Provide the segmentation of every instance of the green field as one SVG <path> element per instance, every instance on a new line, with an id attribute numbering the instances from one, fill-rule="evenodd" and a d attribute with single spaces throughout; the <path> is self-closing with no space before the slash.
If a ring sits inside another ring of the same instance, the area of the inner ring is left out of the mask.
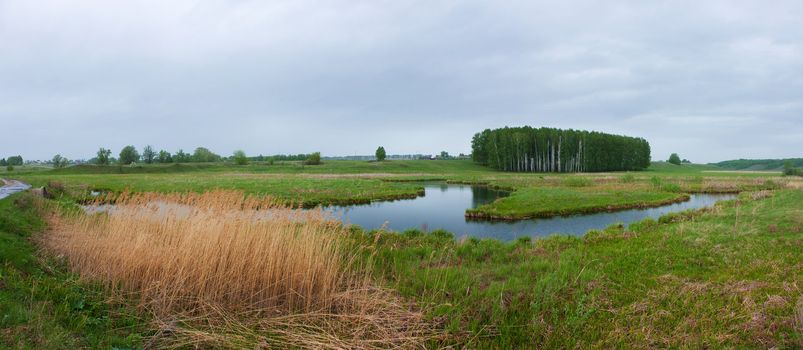
<path id="1" fill-rule="evenodd" d="M 82 166 L 56 170 L 19 173 L 14 177 L 40 188 L 53 181 L 65 184 L 76 197 L 87 196 L 90 190 L 118 192 L 128 190 L 138 192 L 208 191 L 214 189 L 231 189 L 257 195 L 268 195 L 290 204 L 297 204 L 307 207 L 318 205 L 364 203 L 372 201 L 415 197 L 423 193 L 423 187 L 413 182 L 424 180 L 439 180 L 464 183 L 478 183 L 514 190 L 513 195 L 473 212 L 486 216 L 505 218 L 516 218 L 571 214 L 620 208 L 654 206 L 681 199 L 683 195 L 675 192 L 737 192 L 743 190 L 770 189 L 778 187 L 774 182 L 765 180 L 768 174 L 722 173 L 705 173 L 713 167 L 688 165 L 680 166 L 656 162 L 649 171 L 629 173 L 630 180 L 624 179 L 622 174 L 597 174 L 578 184 L 571 182 L 579 176 L 564 174 L 514 174 L 495 171 L 466 160 L 436 161 L 415 160 L 376 162 L 354 161 L 328 161 L 318 166 L 306 166 L 299 162 L 280 162 L 274 165 L 258 164 L 239 166 L 217 164 L 157 165 L 132 167 L 122 166 Z M 662 184 L 655 186 L 653 178 L 659 178 Z M 586 201 L 588 195 L 595 200 Z"/>
<path id="2" fill-rule="evenodd" d="M 692 192 L 741 192 L 738 200 L 723 202 L 713 208 L 665 216 L 657 221 L 647 220 L 626 228 L 615 226 L 580 237 L 562 236 L 512 242 L 470 239 L 456 240 L 445 231 L 365 232 L 355 226 L 348 239 L 373 266 L 373 277 L 415 304 L 449 336 L 428 345 L 477 348 L 803 348 L 803 315 L 803 271 L 803 196 L 800 180 L 766 173 L 726 173 L 713 166 L 655 164 L 644 172 L 583 174 L 512 174 L 493 171 L 466 161 L 398 161 L 380 162 L 328 161 L 319 166 L 304 166 L 296 162 L 242 166 L 208 164 L 130 167 L 76 167 L 52 171 L 41 170 L 3 175 L 41 186 L 58 181 L 66 186 L 65 203 L 84 198 L 89 190 L 130 191 L 204 191 L 217 188 L 236 189 L 306 205 L 359 202 L 418 195 L 421 188 L 413 181 L 432 180 L 485 184 L 513 190 L 512 195 L 477 210 L 499 216 L 520 217 L 565 214 L 653 204 L 676 200 Z M 30 205 L 30 194 L 19 194 L 0 201 L 1 275 L 2 344 L 8 348 L 141 347 L 153 331 L 146 327 L 146 318 L 124 302 L 110 303 L 101 289 L 78 280 L 61 265 L 38 252 L 30 237 L 45 228 Z"/>

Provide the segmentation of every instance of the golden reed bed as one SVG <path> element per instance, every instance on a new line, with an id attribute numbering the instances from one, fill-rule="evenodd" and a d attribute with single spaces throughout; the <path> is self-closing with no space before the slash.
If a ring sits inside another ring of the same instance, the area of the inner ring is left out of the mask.
<path id="1" fill-rule="evenodd" d="M 435 334 L 419 313 L 391 291 L 375 286 L 357 255 L 357 249 L 346 242 L 347 233 L 341 224 L 321 212 L 289 209 L 268 198 L 245 197 L 241 192 L 213 191 L 201 194 L 123 194 L 115 199 L 115 205 L 104 213 L 92 214 L 44 206 L 51 229 L 41 237 L 41 244 L 50 252 L 65 257 L 70 267 L 84 279 L 100 282 L 116 294 L 123 294 L 152 315 L 157 333 L 148 345 L 159 347 L 199 346 L 204 347 L 252 348 L 267 347 L 350 348 L 420 347 Z"/>

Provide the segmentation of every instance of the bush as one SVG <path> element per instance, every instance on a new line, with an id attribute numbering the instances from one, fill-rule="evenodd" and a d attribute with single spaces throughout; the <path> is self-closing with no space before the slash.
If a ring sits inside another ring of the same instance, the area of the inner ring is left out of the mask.
<path id="1" fill-rule="evenodd" d="M 677 153 L 672 153 L 669 158 L 667 162 L 673 164 L 677 165 L 681 165 L 681 160 Z"/>
<path id="2" fill-rule="evenodd" d="M 13 165 L 7 165 L 6 170 L 10 172 L 14 170 L 14 169 Z"/>
<path id="3" fill-rule="evenodd" d="M 305 162 L 306 165 L 317 165 L 321 164 L 321 156 L 320 152 L 313 152 L 315 153 L 310 154 L 306 161 Z"/>
<path id="4" fill-rule="evenodd" d="M 244 151 L 240 150 L 238 150 L 233 153 L 233 157 L 235 164 L 240 165 L 247 165 L 248 163 L 248 159 Z"/>

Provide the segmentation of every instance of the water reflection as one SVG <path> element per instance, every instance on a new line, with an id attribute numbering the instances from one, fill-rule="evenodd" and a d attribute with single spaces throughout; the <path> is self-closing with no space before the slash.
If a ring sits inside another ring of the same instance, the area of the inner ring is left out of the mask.
<path id="1" fill-rule="evenodd" d="M 689 201 L 653 208 L 624 210 L 624 211 L 516 221 L 486 221 L 466 220 L 464 213 L 467 208 L 473 208 L 493 201 L 510 193 L 483 186 L 459 185 L 441 183 L 437 184 L 428 183 L 424 185 L 426 195 L 415 199 L 381 202 L 364 205 L 343 206 L 326 208 L 347 223 L 355 224 L 369 230 L 383 227 L 400 232 L 411 227 L 425 230 L 444 229 L 452 232 L 458 237 L 465 235 L 483 238 L 494 238 L 502 240 L 512 240 L 521 236 L 544 236 L 555 233 L 581 235 L 592 229 L 601 229 L 615 223 L 628 224 L 648 217 L 657 218 L 667 213 L 699 208 L 713 205 L 716 201 L 735 198 L 733 194 L 693 194 Z"/>

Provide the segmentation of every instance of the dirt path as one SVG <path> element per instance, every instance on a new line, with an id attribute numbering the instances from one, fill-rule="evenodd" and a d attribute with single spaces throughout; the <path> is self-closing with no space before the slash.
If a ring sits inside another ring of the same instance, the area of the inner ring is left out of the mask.
<path id="1" fill-rule="evenodd" d="M 1 184 L 2 182 L 2 187 L 0 187 L 0 200 L 12 194 L 23 191 L 31 187 L 31 186 L 25 183 L 15 180 L 0 179 Z"/>

